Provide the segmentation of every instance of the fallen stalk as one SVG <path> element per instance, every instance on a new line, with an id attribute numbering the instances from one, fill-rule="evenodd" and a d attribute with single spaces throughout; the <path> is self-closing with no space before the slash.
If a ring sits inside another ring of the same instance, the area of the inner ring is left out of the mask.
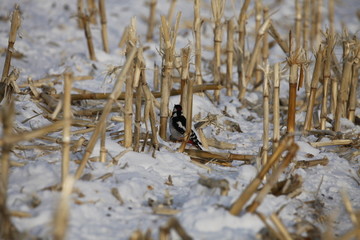
<path id="1" fill-rule="evenodd" d="M 29 132 L 24 132 L 20 134 L 16 135 L 10 135 L 3 139 L 0 139 L 0 146 L 2 146 L 5 144 L 14 144 L 23 141 L 27 141 L 40 136 L 48 134 L 50 132 L 56 131 L 62 128 L 63 128 L 64 122 L 65 121 L 58 121 L 46 127 L 45 127 Z"/>
<path id="2" fill-rule="evenodd" d="M 342 139 L 338 140 L 335 140 L 327 142 L 311 142 L 310 145 L 314 147 L 320 147 L 329 146 L 344 145 L 348 145 L 352 143 L 353 143 L 353 141 L 348 139 Z"/>
<path id="3" fill-rule="evenodd" d="M 232 205 L 229 211 L 233 215 L 237 215 L 240 213 L 247 202 L 251 197 L 261 183 L 263 179 L 268 172 L 271 167 L 275 164 L 281 155 L 293 142 L 293 138 L 291 135 L 287 135 L 281 142 L 280 144 L 271 157 L 269 158 L 267 163 L 263 165 L 262 169 L 261 170 L 258 174 L 256 178 L 249 184 L 239 197 Z"/>
<path id="4" fill-rule="evenodd" d="M 296 161 L 295 168 L 307 168 L 319 165 L 326 166 L 328 163 L 329 162 L 328 158 L 324 157 L 323 159 L 307 160 Z"/>
<path id="5" fill-rule="evenodd" d="M 184 152 L 186 152 L 189 156 L 194 157 L 212 159 L 216 159 L 224 161 L 228 161 L 239 160 L 248 162 L 252 161 L 255 156 L 256 155 L 244 155 L 240 154 L 224 153 L 218 153 L 205 151 L 201 150 L 193 149 L 185 149 Z"/>
<path id="6" fill-rule="evenodd" d="M 111 93 L 89 93 L 85 94 L 72 94 L 71 97 L 72 101 L 77 100 L 101 100 L 108 99 Z M 208 90 L 219 90 L 223 88 L 223 86 L 222 85 L 214 84 L 208 84 L 206 85 L 194 85 L 193 88 L 193 92 L 202 92 Z M 170 96 L 180 95 L 182 90 L 178 89 L 172 89 L 170 93 Z M 152 94 L 155 98 L 159 98 L 161 97 L 161 93 L 159 92 L 151 92 Z M 118 100 L 124 100 L 125 98 L 125 93 L 121 93 L 117 99 Z M 53 94 L 55 95 L 51 95 L 56 98 L 60 98 L 63 94 Z"/>
<path id="7" fill-rule="evenodd" d="M 294 157 L 299 148 L 295 143 L 291 143 L 293 144 L 289 147 L 289 151 L 287 154 L 285 158 L 280 164 L 272 173 L 267 182 L 264 186 L 259 192 L 253 202 L 246 210 L 251 213 L 254 213 L 259 205 L 261 204 L 265 197 L 271 190 L 274 185 L 277 181 L 281 174 L 290 163 Z"/>

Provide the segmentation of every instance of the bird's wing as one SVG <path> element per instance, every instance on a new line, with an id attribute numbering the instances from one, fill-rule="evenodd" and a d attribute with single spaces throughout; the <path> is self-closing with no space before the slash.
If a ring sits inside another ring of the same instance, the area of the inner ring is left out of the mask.
<path id="1" fill-rule="evenodd" d="M 186 130 L 186 121 L 185 117 L 182 116 L 182 117 L 173 118 L 173 125 L 176 130 L 182 134 L 184 134 Z"/>

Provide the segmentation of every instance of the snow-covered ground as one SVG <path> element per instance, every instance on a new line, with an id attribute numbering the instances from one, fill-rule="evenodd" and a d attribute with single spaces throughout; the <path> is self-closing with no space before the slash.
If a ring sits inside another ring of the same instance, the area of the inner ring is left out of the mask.
<path id="1" fill-rule="evenodd" d="M 159 228 L 167 223 L 169 216 L 154 213 L 154 206 L 160 205 L 176 210 L 175 216 L 192 239 L 254 239 L 264 225 L 258 216 L 245 212 L 237 216 L 231 215 L 227 210 L 257 174 L 256 164 L 244 164 L 240 161 L 234 161 L 231 168 L 208 163 L 205 168 L 194 164 L 186 154 L 175 153 L 180 144 L 162 141 L 161 149 L 152 158 L 152 150 L 139 153 L 127 150 L 110 137 L 110 133 L 123 129 L 123 123 L 109 121 L 106 145 L 109 152 L 107 163 L 89 162 L 85 170 L 88 179 L 77 180 L 70 202 L 70 217 L 67 239 L 128 239 L 131 234 L 138 229 L 144 232 L 151 228 L 153 238 L 158 238 Z M 77 28 L 77 9 L 75 0 L 25 0 L 19 1 L 1 0 L 0 17 L 6 18 L 12 10 L 16 1 L 20 5 L 22 22 L 15 45 L 17 51 L 24 54 L 24 58 L 12 59 L 12 65 L 20 70 L 19 85 L 26 83 L 29 77 L 34 80 L 71 70 L 75 76 L 92 75 L 93 80 L 75 81 L 73 87 L 96 92 L 111 92 L 115 79 L 107 74 L 110 68 L 123 65 L 125 59 L 123 50 L 117 47 L 124 30 L 133 16 L 137 16 L 137 29 L 141 44 L 149 48 L 145 52 L 148 83 L 152 87 L 153 63 L 160 65 L 158 26 L 155 30 L 154 42 L 147 44 L 146 39 L 148 8 L 144 1 L 106 0 L 106 7 L 108 22 L 110 53 L 102 51 L 100 25 L 91 25 L 97 60 L 90 62 L 83 30 Z M 302 193 L 295 197 L 267 195 L 257 211 L 267 216 L 279 210 L 281 219 L 290 232 L 295 232 L 297 224 L 313 226 L 325 233 L 328 226 L 325 220 L 329 217 L 335 236 L 343 235 L 354 226 L 344 207 L 342 193 L 348 195 L 354 209 L 360 210 L 360 195 L 359 156 L 352 158 L 339 154 L 339 147 L 326 147 L 314 148 L 308 143 L 318 140 L 314 135 L 304 136 L 298 134 L 295 139 L 300 148 L 294 161 L 281 177 L 299 175 L 303 178 Z M 61 193 L 49 189 L 61 181 L 61 151 L 32 150 L 15 150 L 10 159 L 26 165 L 11 167 L 9 180 L 7 204 L 10 210 L 30 213 L 26 218 L 13 217 L 12 221 L 19 230 L 28 234 L 29 238 L 51 239 L 54 215 Z M 257 155 L 262 144 L 262 114 L 254 109 L 244 109 L 236 97 L 226 97 L 223 89 L 219 105 L 214 105 L 206 97 L 194 96 L 193 115 L 203 118 L 209 114 L 217 114 L 220 126 L 211 125 L 204 129 L 205 136 L 237 145 L 231 153 Z M 29 131 L 51 123 L 41 115 L 43 111 L 29 95 L 16 95 L 16 114 L 14 124 L 17 131 Z M 360 25 L 356 13 L 360 8 L 359 0 L 336 1 L 335 21 L 337 30 L 341 30 L 341 22 L 347 26 L 350 33 L 359 36 Z M 176 2 L 176 11 L 183 11 L 176 51 L 194 43 L 193 33 L 183 27 L 193 21 L 193 1 L 182 0 Z M 294 1 L 262 1 L 275 9 L 272 17 L 285 35 L 294 21 Z M 230 190 L 226 196 L 221 195 L 219 189 L 208 189 L 197 182 L 202 176 L 229 181 Z M 294 169 L 296 160 L 321 159 L 325 157 L 329 160 L 328 165 Z M 0 48 L 7 47 L 10 20 L 0 20 Z M 225 18 L 238 16 L 243 1 L 227 1 Z M 213 37 L 210 23 L 204 23 L 203 46 L 212 46 Z M 171 1 L 159 0 L 157 7 L 157 20 L 168 11 Z M 227 118 L 239 124 L 243 132 L 231 131 L 220 127 Z M 344 119 L 342 133 L 360 134 L 360 128 Z M 271 50 L 271 64 L 277 61 L 284 61 L 286 56 L 277 47 Z M 83 154 L 82 150 L 71 155 L 70 173 L 74 173 L 79 165 L 74 160 L 80 160 Z M 247 94 L 246 99 L 261 107 L 262 98 L 261 92 Z M 203 1 L 201 12 L 203 17 L 211 18 L 210 1 Z M 21 145 L 60 145 L 37 139 L 32 142 L 22 142 Z M 287 77 L 285 72 L 282 82 L 282 96 L 287 96 Z M 204 80 L 212 81 L 210 70 L 204 65 Z M 212 52 L 203 50 L 203 58 L 210 60 L 213 56 Z M 73 141 L 83 136 L 89 140 L 91 133 L 71 136 Z M 252 15 L 248 22 L 249 32 L 253 32 L 254 21 Z M 58 93 L 62 93 L 63 85 L 61 81 L 54 85 Z M 170 98 L 169 108 L 179 101 L 179 96 Z M 111 157 L 124 153 L 116 164 L 112 163 Z M 297 115 L 299 126 L 304 120 L 304 112 Z M 123 203 L 114 197 L 116 190 L 120 194 Z M 98 143 L 93 152 L 94 157 L 100 152 Z M 4 65 L 5 53 L 0 56 L 0 66 Z M 61 137 L 61 131 L 50 135 L 56 138 Z M 252 41 L 248 38 L 247 44 L 252 50 Z M 359 105 L 355 111 L 359 117 L 360 111 Z M 211 151 L 225 151 L 210 147 Z M 172 231 L 174 239 L 179 237 Z M 324 17 L 328 13 L 324 7 Z M 329 26 L 324 19 L 324 27 Z M 98 101 L 99 108 L 103 102 Z M 80 106 L 86 107 L 86 102 Z"/>

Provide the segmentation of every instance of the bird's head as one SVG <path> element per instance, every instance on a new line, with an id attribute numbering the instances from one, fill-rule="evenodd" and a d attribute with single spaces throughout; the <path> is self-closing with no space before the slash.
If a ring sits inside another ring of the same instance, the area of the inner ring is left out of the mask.
<path id="1" fill-rule="evenodd" d="M 173 114 L 181 115 L 182 113 L 182 106 L 178 104 L 176 104 L 174 105 Z"/>

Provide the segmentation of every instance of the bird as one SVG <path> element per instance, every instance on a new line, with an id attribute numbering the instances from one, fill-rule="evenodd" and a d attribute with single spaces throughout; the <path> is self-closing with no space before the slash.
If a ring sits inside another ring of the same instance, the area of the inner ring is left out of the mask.
<path id="1" fill-rule="evenodd" d="M 178 104 L 175 104 L 173 110 L 169 123 L 169 127 L 171 135 L 169 139 L 177 141 L 181 141 L 183 140 L 185 136 L 186 126 L 186 119 L 184 115 L 183 116 L 182 106 Z M 189 143 L 193 145 L 200 150 L 202 150 L 202 146 L 201 148 L 202 143 L 199 141 L 197 136 L 193 130 L 191 130 L 190 136 L 188 142 Z"/>

